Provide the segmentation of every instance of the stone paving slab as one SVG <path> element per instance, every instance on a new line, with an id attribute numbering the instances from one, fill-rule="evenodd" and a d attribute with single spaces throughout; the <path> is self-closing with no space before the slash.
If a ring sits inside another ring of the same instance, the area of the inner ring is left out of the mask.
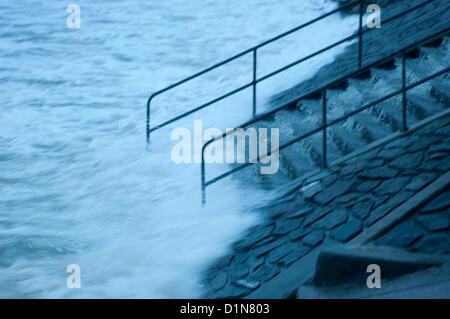
<path id="1" fill-rule="evenodd" d="M 449 171 L 450 165 L 450 115 L 440 119 L 410 134 L 332 168 L 329 173 L 310 181 L 311 186 L 306 182 L 284 198 L 264 209 L 265 218 L 264 222 L 249 229 L 245 236 L 233 245 L 232 252 L 212 265 L 205 275 L 205 297 L 245 297 L 260 286 L 280 274 L 283 269 L 304 258 L 328 242 L 346 244 L 359 234 L 385 216 L 412 196 Z M 411 222 L 399 229 L 405 234 L 407 246 L 424 252 L 430 243 L 436 247 L 447 245 L 445 232 L 447 227 L 441 223 L 448 198 L 432 201 L 423 207 L 418 216 L 414 216 L 414 225 L 424 233 L 420 238 L 407 238 Z"/>
<path id="2" fill-rule="evenodd" d="M 400 223 L 388 232 L 374 240 L 374 244 L 380 246 L 384 246 L 400 248 L 407 250 L 428 253 L 450 254 L 450 187 L 448 187 L 442 193 L 417 210 L 409 217 Z"/>

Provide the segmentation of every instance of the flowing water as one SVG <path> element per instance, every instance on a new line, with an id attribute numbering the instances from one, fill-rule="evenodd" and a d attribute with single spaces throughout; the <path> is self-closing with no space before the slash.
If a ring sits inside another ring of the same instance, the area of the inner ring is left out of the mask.
<path id="1" fill-rule="evenodd" d="M 25 0 L 2 0 L 0 7 L 0 297 L 15 298 L 125 297 L 158 298 L 199 297 L 201 273 L 213 259 L 223 254 L 245 228 L 257 222 L 258 217 L 250 207 L 267 196 L 261 189 L 240 189 L 238 181 L 232 179 L 218 184 L 208 196 L 207 207 L 200 206 L 199 165 L 174 165 L 170 159 L 170 129 L 155 134 L 149 147 L 145 148 L 145 102 L 150 93 L 277 34 L 335 8 L 334 2 L 323 0 L 208 0 L 124 1 L 74 0 L 81 8 L 81 29 L 69 29 L 66 25 L 68 3 L 63 1 Z M 251 76 L 251 59 L 245 57 L 228 68 L 158 99 L 152 107 L 152 124 L 159 122 L 193 106 L 189 98 L 206 99 Z M 267 73 L 314 48 L 318 49 L 336 38 L 350 34 L 356 27 L 356 20 L 335 15 L 327 22 L 312 27 L 299 37 L 261 51 L 257 72 Z M 258 91 L 268 94 L 291 85 L 310 75 L 343 48 L 339 48 L 297 72 L 277 80 Z M 246 97 L 236 97 L 234 112 L 204 110 L 199 118 L 212 122 L 226 118 L 237 125 L 249 115 Z M 68 289 L 66 268 L 70 263 L 81 266 L 81 289 Z"/>

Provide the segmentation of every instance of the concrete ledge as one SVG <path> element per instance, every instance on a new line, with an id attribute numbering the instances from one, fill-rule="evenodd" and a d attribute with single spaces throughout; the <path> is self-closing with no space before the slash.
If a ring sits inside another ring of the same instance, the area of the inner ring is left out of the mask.
<path id="1" fill-rule="evenodd" d="M 300 286 L 297 292 L 297 298 L 306 299 L 363 299 L 370 298 L 383 299 L 387 298 L 392 299 L 419 299 L 429 298 L 436 299 L 450 299 L 450 265 L 448 261 L 442 265 L 437 267 L 432 267 L 422 271 L 387 280 L 381 279 L 381 288 L 377 289 L 370 289 L 365 286 L 359 286 L 351 284 L 328 287 Z"/>
<path id="2" fill-rule="evenodd" d="M 392 228 L 399 222 L 411 214 L 416 209 L 441 192 L 450 184 L 450 172 L 447 172 L 421 191 L 413 196 L 408 200 L 373 225 L 369 227 L 362 233 L 353 239 L 349 244 L 356 245 L 363 245 L 375 239 Z"/>
<path id="3" fill-rule="evenodd" d="M 332 250 L 326 250 L 321 252 L 317 260 L 316 270 L 312 284 L 319 286 L 337 285 L 354 282 L 355 283 L 364 284 L 367 276 L 366 270 L 368 265 L 373 264 L 379 265 L 382 270 L 382 274 L 383 278 L 392 278 L 441 264 L 446 261 L 446 257 L 417 253 L 411 253 L 397 250 L 374 248 L 359 248 L 341 249 L 335 248 Z"/>
<path id="4" fill-rule="evenodd" d="M 336 272 L 339 263 L 342 270 L 350 266 L 350 269 L 354 271 L 357 267 L 362 266 L 355 272 L 367 274 L 365 272 L 367 265 L 374 263 L 378 263 L 383 269 L 383 278 L 389 278 L 405 274 L 430 267 L 437 266 L 448 261 L 448 256 L 440 256 L 418 253 L 411 253 L 398 250 L 368 247 L 367 248 L 353 247 L 331 241 L 323 243 L 323 244 L 285 270 L 250 294 L 244 299 L 282 299 L 291 298 L 295 296 L 305 298 L 318 298 L 316 290 L 321 287 L 311 286 L 316 277 L 316 268 L 322 274 L 330 271 L 335 278 L 339 271 Z M 353 264 L 346 264 L 351 259 L 355 260 Z M 298 296 L 298 290 L 301 286 L 302 292 Z M 347 277 L 344 281 L 349 282 Z M 350 286 L 354 288 L 353 282 Z M 332 258 L 332 261 L 326 260 Z"/>

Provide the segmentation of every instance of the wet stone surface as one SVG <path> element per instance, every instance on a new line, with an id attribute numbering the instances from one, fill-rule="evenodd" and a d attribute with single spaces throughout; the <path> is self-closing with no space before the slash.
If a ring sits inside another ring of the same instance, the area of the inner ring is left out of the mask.
<path id="1" fill-rule="evenodd" d="M 345 243 L 388 214 L 402 203 L 445 173 L 448 169 L 444 162 L 450 162 L 450 117 L 435 122 L 420 130 L 334 168 L 335 174 L 321 174 L 318 179 L 311 178 L 298 185 L 295 192 L 262 209 L 265 218 L 263 223 L 250 228 L 244 237 L 235 243 L 230 254 L 220 259 L 208 269 L 205 275 L 205 296 L 214 298 L 227 297 L 244 297 L 264 283 L 278 275 L 282 271 L 323 243 L 325 239 Z M 450 189 L 430 201 L 407 219 L 376 240 L 374 244 L 430 253 L 450 253 Z M 440 134 L 429 134 L 439 130 Z M 431 166 L 441 168 L 430 170 Z M 308 182 L 314 185 L 308 188 Z M 378 167 L 374 168 L 374 161 Z"/>
<path id="2" fill-rule="evenodd" d="M 417 210 L 409 217 L 391 230 L 374 241 L 374 244 L 382 246 L 397 247 L 413 251 L 417 251 L 425 253 L 431 253 L 446 254 L 450 253 L 450 187 Z"/>
<path id="3" fill-rule="evenodd" d="M 335 174 L 321 174 L 318 179 L 311 178 L 305 180 L 289 195 L 262 209 L 265 218 L 262 224 L 251 227 L 243 238 L 237 241 L 232 247 L 232 253 L 218 260 L 206 273 L 204 283 L 207 297 L 244 297 L 262 284 L 278 275 L 282 269 L 288 267 L 323 243 L 325 239 L 345 243 L 388 214 L 402 203 L 431 183 L 448 170 L 429 170 L 427 163 L 438 161 L 433 166 L 445 167 L 444 162 L 450 162 L 450 123 L 450 117 L 432 123 L 408 136 L 401 138 L 334 168 Z M 450 189 L 430 201 L 407 219 L 376 240 L 374 244 L 431 253 L 450 253 Z M 374 169 L 372 163 L 376 161 L 378 168 Z M 429 134 L 439 130 L 440 134 Z M 439 153 L 439 160 L 433 155 Z M 309 182 L 314 187 L 308 187 Z"/>

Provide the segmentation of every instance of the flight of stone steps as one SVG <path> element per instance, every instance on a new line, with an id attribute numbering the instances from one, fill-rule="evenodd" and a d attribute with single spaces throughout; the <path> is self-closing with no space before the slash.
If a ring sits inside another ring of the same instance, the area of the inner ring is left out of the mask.
<path id="1" fill-rule="evenodd" d="M 327 139 L 327 159 L 329 163 L 376 140 L 389 135 L 401 129 L 402 125 L 402 98 L 400 94 L 351 117 L 346 121 L 329 128 Z M 398 57 L 356 78 L 351 78 L 332 89 L 327 89 L 327 121 L 329 122 L 351 111 L 401 89 L 401 58 Z M 280 152 L 280 167 L 277 175 L 265 175 L 255 174 L 257 168 L 238 173 L 250 183 L 263 181 L 263 186 L 270 188 L 300 176 L 305 173 L 322 166 L 322 134 L 321 132 L 288 147 Z M 321 126 L 322 122 L 322 96 L 318 94 L 298 102 L 295 108 L 281 110 L 272 116 L 257 123 L 253 127 L 277 127 L 280 131 L 280 145 Z M 407 94 L 407 118 L 409 126 L 420 120 L 450 107 L 450 80 L 447 73 L 410 90 Z M 406 66 L 407 86 L 448 67 L 450 59 L 449 44 L 449 36 L 443 37 L 428 43 L 415 50 L 408 53 L 406 57 Z"/>

